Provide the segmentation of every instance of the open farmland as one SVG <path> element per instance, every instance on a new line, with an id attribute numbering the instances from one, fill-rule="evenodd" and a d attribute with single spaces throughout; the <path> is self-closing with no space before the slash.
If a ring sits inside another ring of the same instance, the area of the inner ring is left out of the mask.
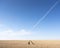
<path id="1" fill-rule="evenodd" d="M 33 40 L 31 41 L 35 44 L 30 43 L 29 45 L 28 42 L 30 41 L 26 40 L 0 40 L 0 48 L 60 48 L 60 41 L 58 40 Z"/>

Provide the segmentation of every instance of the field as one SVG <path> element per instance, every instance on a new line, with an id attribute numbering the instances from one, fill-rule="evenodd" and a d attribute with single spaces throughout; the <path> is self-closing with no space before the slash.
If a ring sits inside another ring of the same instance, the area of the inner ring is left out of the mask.
<path id="1" fill-rule="evenodd" d="M 60 48 L 60 40 L 32 40 L 33 44 L 30 42 L 30 44 L 28 44 L 29 40 L 0 40 L 0 48 Z"/>

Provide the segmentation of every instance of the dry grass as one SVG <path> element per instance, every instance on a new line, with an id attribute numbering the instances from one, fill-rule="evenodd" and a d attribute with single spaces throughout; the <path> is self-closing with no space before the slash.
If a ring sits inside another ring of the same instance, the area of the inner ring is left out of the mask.
<path id="1" fill-rule="evenodd" d="M 33 40 L 31 41 L 35 44 L 33 46 L 32 42 L 29 46 L 28 43 L 30 41 L 26 40 L 0 40 L 0 48 L 60 48 L 60 41 L 58 40 L 49 40 L 51 41 L 47 40 Z"/>

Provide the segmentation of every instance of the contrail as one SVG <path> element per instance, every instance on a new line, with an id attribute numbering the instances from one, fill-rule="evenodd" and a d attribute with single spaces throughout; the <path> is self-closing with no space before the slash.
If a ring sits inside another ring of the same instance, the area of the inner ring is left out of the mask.
<path id="1" fill-rule="evenodd" d="M 58 3 L 58 1 L 56 1 L 50 9 L 44 14 L 42 18 L 39 19 L 35 25 L 33 25 L 32 30 L 43 20 L 47 17 L 47 16 L 52 10 Z"/>

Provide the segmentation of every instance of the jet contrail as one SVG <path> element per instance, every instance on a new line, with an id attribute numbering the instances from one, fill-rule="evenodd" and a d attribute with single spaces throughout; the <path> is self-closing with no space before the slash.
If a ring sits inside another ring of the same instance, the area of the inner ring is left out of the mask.
<path id="1" fill-rule="evenodd" d="M 47 17 L 47 16 L 52 10 L 58 3 L 58 1 L 56 1 L 50 9 L 46 12 L 42 18 L 38 20 L 36 24 L 34 25 L 33 26 L 32 30 L 43 20 Z"/>

